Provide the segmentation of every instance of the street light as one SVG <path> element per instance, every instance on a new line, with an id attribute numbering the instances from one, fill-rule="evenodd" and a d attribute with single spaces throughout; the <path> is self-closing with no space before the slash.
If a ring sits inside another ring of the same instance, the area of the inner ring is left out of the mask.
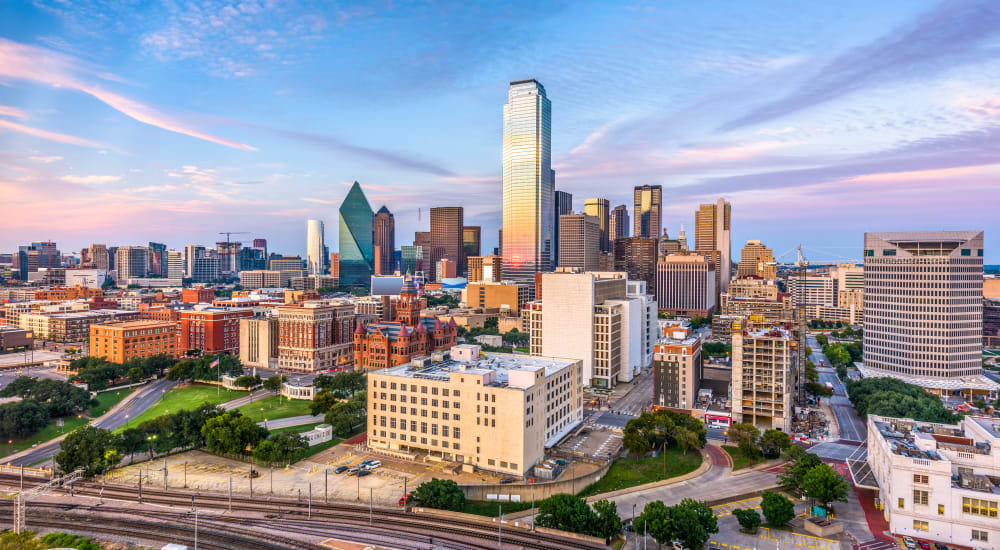
<path id="1" fill-rule="evenodd" d="M 157 434 L 152 434 L 146 438 L 149 443 L 150 455 L 150 459 L 152 459 L 153 455 L 153 447 L 154 443 L 157 438 Z"/>

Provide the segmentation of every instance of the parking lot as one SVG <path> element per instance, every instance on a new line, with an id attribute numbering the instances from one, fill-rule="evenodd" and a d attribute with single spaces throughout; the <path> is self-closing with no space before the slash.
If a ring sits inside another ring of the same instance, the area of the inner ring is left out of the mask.
<path id="1" fill-rule="evenodd" d="M 621 432 L 604 427 L 595 427 L 595 428 L 581 431 L 579 435 L 574 436 L 561 444 L 558 448 L 562 451 L 572 453 L 578 453 L 595 458 L 606 459 L 616 453 L 621 446 L 622 436 Z"/>
<path id="2" fill-rule="evenodd" d="M 760 513 L 760 496 L 711 507 L 718 520 L 719 530 L 708 543 L 708 547 L 718 550 L 768 550 L 782 548 L 795 548 L 805 550 L 841 550 L 842 542 L 833 539 L 817 537 L 795 531 L 802 531 L 797 528 L 792 531 L 774 530 L 762 526 L 755 535 L 741 533 L 737 519 L 731 513 L 737 509 L 755 509 Z M 796 513 L 801 517 L 805 511 L 805 505 L 802 501 L 794 500 Z"/>

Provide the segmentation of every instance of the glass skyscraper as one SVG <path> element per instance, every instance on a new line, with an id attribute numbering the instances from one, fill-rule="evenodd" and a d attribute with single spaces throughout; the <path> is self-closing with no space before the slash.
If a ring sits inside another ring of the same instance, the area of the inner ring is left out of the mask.
<path id="1" fill-rule="evenodd" d="M 504 278 L 512 280 L 533 281 L 534 273 L 549 271 L 553 265 L 554 239 L 554 220 L 553 205 L 554 191 L 553 172 L 551 168 L 551 103 L 547 98 L 543 86 L 534 79 L 510 82 L 508 100 L 503 109 L 502 191 L 502 249 Z"/>
<path id="2" fill-rule="evenodd" d="M 307 252 L 306 250 L 308 273 L 311 275 L 320 275 L 325 273 L 325 264 L 326 264 L 324 251 L 325 245 L 324 223 L 320 220 L 315 219 L 307 220 Z"/>
<path id="3" fill-rule="evenodd" d="M 661 205 L 662 185 L 644 185 L 634 187 L 634 227 L 633 236 L 658 239 L 661 231 Z"/>
<path id="4" fill-rule="evenodd" d="M 373 273 L 374 265 L 373 238 L 373 223 L 374 213 L 358 182 L 355 181 L 339 209 L 339 273 L 341 285 L 368 286 Z"/>

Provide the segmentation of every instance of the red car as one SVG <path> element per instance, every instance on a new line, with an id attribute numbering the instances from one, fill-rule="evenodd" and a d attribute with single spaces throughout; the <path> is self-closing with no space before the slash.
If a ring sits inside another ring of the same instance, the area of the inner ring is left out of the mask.
<path id="1" fill-rule="evenodd" d="M 405 496 L 400 498 L 398 502 L 399 505 L 402 506 L 411 499 L 411 494 L 407 493 Z"/>

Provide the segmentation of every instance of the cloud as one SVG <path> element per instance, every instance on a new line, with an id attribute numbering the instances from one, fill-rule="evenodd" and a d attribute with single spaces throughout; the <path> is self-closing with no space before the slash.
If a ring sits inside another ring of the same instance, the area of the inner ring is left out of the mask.
<path id="1" fill-rule="evenodd" d="M 0 105 L 0 116 L 6 116 L 14 118 L 27 118 L 27 113 L 24 111 L 16 107 Z"/>
<path id="2" fill-rule="evenodd" d="M 720 129 L 726 131 L 779 118 L 834 99 L 870 86 L 883 86 L 894 81 L 925 80 L 933 74 L 965 64 L 996 57 L 995 44 L 991 44 L 1000 34 L 1000 3 L 990 0 L 966 0 L 944 3 L 905 26 L 895 30 L 870 43 L 847 52 L 833 59 L 784 97 L 761 106 L 723 125 Z"/>
<path id="3" fill-rule="evenodd" d="M 63 159 L 63 157 L 59 156 L 30 156 L 29 159 L 30 160 L 47 164 L 53 163 Z"/>
<path id="4" fill-rule="evenodd" d="M 257 151 L 254 147 L 204 132 L 170 115 L 161 112 L 154 108 L 104 89 L 98 85 L 84 80 L 78 74 L 86 64 L 72 57 L 43 48 L 19 43 L 0 38 L 0 77 L 7 77 L 41 83 L 55 87 L 72 89 L 89 95 L 131 118 L 138 121 L 155 127 L 237 149 L 248 151 Z M 93 76 L 98 75 L 96 70 L 83 70 Z"/>
<path id="5" fill-rule="evenodd" d="M 86 176 L 66 175 L 59 178 L 63 182 L 78 184 L 95 184 L 99 185 L 118 182 L 122 179 L 120 176 L 104 175 L 90 175 Z"/>
<path id="6" fill-rule="evenodd" d="M 0 131 L 5 129 L 10 131 L 17 132 L 59 143 L 95 148 L 100 148 L 105 147 L 98 143 L 88 140 L 64 134 L 39 129 L 0 119 Z M 2 60 L 0 60 L 0 66 L 2 66 Z"/>
<path id="7" fill-rule="evenodd" d="M 328 205 L 337 205 L 339 201 L 327 200 L 310 197 L 302 197 L 301 200 L 314 203 Z"/>

